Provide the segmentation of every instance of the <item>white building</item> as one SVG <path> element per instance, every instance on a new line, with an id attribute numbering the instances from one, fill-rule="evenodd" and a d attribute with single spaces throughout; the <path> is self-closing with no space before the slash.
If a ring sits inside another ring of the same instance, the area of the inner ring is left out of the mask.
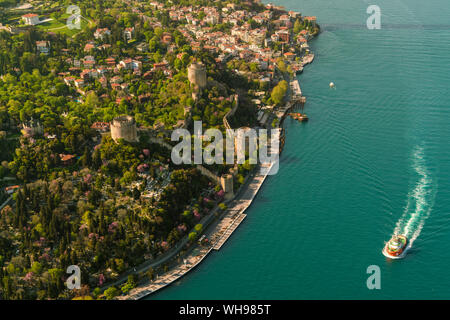
<path id="1" fill-rule="evenodd" d="M 36 14 L 30 13 L 22 16 L 22 20 L 24 20 L 25 24 L 28 25 L 36 25 L 40 23 L 39 16 Z"/>
<path id="2" fill-rule="evenodd" d="M 48 55 L 50 51 L 50 44 L 46 41 L 36 41 L 36 44 L 37 50 L 40 54 L 44 54 Z"/>
<path id="3" fill-rule="evenodd" d="M 133 39 L 134 33 L 134 27 L 130 27 L 132 28 L 127 28 L 123 31 L 123 35 L 126 40 L 129 41 Z"/>

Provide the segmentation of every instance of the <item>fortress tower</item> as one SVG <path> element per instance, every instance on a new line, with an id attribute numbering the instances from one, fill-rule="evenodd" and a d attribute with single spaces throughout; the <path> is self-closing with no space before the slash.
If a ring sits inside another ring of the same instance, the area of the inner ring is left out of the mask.
<path id="1" fill-rule="evenodd" d="M 117 142 L 118 139 L 123 139 L 129 142 L 137 142 L 137 133 L 136 122 L 132 116 L 121 116 L 114 119 L 110 126 L 111 134 L 112 139 Z"/>
<path id="2" fill-rule="evenodd" d="M 194 87 L 195 88 L 195 92 L 193 93 L 193 97 L 195 100 L 203 88 L 205 88 L 207 83 L 206 69 L 204 65 L 204 64 L 197 62 L 194 61 L 188 68 L 188 78 L 190 82 Z"/>

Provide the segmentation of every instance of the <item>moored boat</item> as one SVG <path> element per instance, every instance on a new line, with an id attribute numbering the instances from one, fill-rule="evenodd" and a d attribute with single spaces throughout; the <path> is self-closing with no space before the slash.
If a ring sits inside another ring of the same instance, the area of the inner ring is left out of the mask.
<path id="1" fill-rule="evenodd" d="M 308 116 L 306 114 L 298 113 L 289 113 L 290 116 L 294 119 L 300 121 L 308 121 Z"/>

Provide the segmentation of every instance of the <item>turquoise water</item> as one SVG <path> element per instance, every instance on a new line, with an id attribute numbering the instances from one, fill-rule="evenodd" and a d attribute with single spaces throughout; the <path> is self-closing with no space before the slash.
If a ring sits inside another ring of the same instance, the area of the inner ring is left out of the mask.
<path id="1" fill-rule="evenodd" d="M 309 123 L 300 124 L 289 119 L 285 122 L 288 134 L 278 174 L 267 179 L 251 208 L 246 219 L 219 252 L 214 252 L 194 271 L 172 286 L 149 298 L 152 299 L 413 299 L 450 298 L 450 206 L 450 72 L 450 4 L 445 0 L 417 1 L 377 0 L 382 12 L 382 30 L 369 30 L 364 27 L 367 18 L 366 9 L 373 2 L 334 0 L 311 0 L 305 1 L 275 0 L 288 9 L 301 11 L 305 15 L 316 15 L 323 28 L 321 35 L 310 44 L 316 55 L 315 62 L 299 77 L 302 90 L 307 97 L 305 111 L 310 118 Z M 380 253 L 384 245 L 396 229 L 415 240 L 409 253 L 404 260 L 389 261 Z M 368 290 L 366 268 L 377 264 L 381 270 L 381 290 Z M 328 87 L 330 80 L 336 84 L 335 91 Z"/>

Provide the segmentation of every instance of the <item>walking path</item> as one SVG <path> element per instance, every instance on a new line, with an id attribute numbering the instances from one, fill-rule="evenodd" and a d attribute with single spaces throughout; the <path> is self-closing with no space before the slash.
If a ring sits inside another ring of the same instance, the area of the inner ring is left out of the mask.
<path id="1" fill-rule="evenodd" d="M 218 251 L 226 241 L 237 228 L 247 215 L 239 213 L 235 220 L 233 220 L 233 221 L 229 227 L 225 230 L 224 234 L 216 243 L 213 247 L 213 249 Z"/>
<path id="2" fill-rule="evenodd" d="M 231 235 L 233 231 L 237 228 L 246 216 L 243 212 L 250 206 L 255 197 L 268 174 L 273 164 L 263 164 L 262 167 L 265 167 L 264 174 L 258 174 L 251 176 L 247 182 L 247 185 L 243 185 L 244 191 L 229 203 L 229 207 L 226 211 L 224 217 L 217 223 L 209 228 L 205 234 L 210 241 L 210 245 L 197 247 L 180 263 L 160 277 L 144 285 L 131 290 L 128 295 L 118 297 L 119 300 L 138 300 L 159 290 L 169 285 L 182 277 L 188 272 L 196 267 L 213 249 L 219 250 Z M 258 173 L 260 172 L 257 167 Z"/>
<path id="3" fill-rule="evenodd" d="M 12 194 L 1 206 L 0 204 L 0 211 L 9 203 L 9 200 L 10 202 L 13 198 Z"/>

